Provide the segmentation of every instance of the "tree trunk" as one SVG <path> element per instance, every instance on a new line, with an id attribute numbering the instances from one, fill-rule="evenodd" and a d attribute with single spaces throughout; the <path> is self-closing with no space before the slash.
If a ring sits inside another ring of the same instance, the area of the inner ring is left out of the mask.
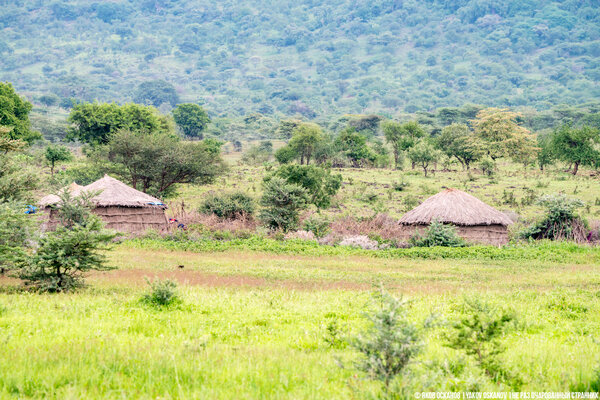
<path id="1" fill-rule="evenodd" d="M 575 176 L 577 174 L 579 165 L 579 162 L 575 162 L 574 165 L 572 173 Z"/>

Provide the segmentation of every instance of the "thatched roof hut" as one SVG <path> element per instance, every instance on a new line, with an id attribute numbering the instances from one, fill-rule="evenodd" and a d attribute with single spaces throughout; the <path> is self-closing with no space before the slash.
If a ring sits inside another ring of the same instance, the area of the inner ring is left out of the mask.
<path id="1" fill-rule="evenodd" d="M 49 194 L 41 199 L 38 203 L 40 207 L 44 208 L 47 207 L 58 204 L 60 201 L 60 197 L 56 194 Z M 59 190 L 59 194 L 63 193 L 65 191 L 69 191 L 72 196 L 77 196 L 83 187 L 74 182 L 69 185 Z"/>
<path id="2" fill-rule="evenodd" d="M 456 189 L 448 189 L 427 199 L 420 205 L 407 213 L 398 222 L 405 227 L 404 239 L 408 239 L 417 232 L 421 230 L 435 220 L 442 223 L 456 225 L 459 235 L 469 242 L 497 245 L 508 243 L 508 225 L 513 223 L 506 215 L 471 195 Z"/>
<path id="3" fill-rule="evenodd" d="M 70 190 L 73 196 L 77 196 L 83 193 L 99 193 L 90 199 L 95 206 L 93 212 L 103 218 L 107 228 L 123 232 L 141 233 L 149 229 L 161 231 L 167 228 L 167 220 L 164 211 L 167 207 L 161 200 L 132 188 L 116 179 L 107 175 L 95 182 L 83 187 L 76 185 L 79 187 L 70 186 L 61 190 Z M 47 228 L 53 228 L 56 224 L 56 210 L 52 210 L 58 205 L 60 198 L 56 195 L 49 195 L 40 200 L 39 205 L 44 208 L 50 209 Z"/>

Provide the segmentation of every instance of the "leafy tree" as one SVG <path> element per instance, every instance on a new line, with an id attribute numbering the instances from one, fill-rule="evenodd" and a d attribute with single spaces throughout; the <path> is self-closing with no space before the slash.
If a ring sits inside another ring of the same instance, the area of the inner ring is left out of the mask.
<path id="1" fill-rule="evenodd" d="M 600 162 L 600 150 L 597 149 L 600 142 L 600 134 L 598 130 L 584 126 L 580 128 L 574 128 L 568 125 L 564 125 L 553 132 L 552 139 L 552 146 L 553 152 L 559 160 L 572 164 L 572 174 L 576 176 L 580 165 L 589 166 L 597 166 Z"/>
<path id="2" fill-rule="evenodd" d="M 77 139 L 85 143 L 96 144 L 106 144 L 109 140 L 111 135 L 121 130 L 133 130 L 147 133 L 172 131 L 172 127 L 168 118 L 159 114 L 155 108 L 132 103 L 123 105 L 112 103 L 81 103 L 75 105 L 70 114 L 68 121 L 74 125 L 68 132 L 67 138 L 72 140 Z"/>
<path id="3" fill-rule="evenodd" d="M 382 289 L 376 296 L 380 307 L 366 315 L 371 323 L 367 330 L 350 342 L 351 346 L 360 353 L 361 357 L 355 365 L 358 369 L 367 373 L 372 377 L 382 382 L 387 393 L 394 378 L 402 374 L 411 361 L 420 353 L 424 345 L 420 328 L 408 320 L 408 306 L 407 301 L 395 298 Z"/>
<path id="4" fill-rule="evenodd" d="M 419 142 L 408 151 L 408 157 L 414 165 L 418 165 L 423 168 L 425 176 L 428 176 L 429 166 L 433 163 L 438 161 L 440 157 L 440 151 L 435 149 L 431 144 L 424 140 Z"/>
<path id="5" fill-rule="evenodd" d="M 67 147 L 58 145 L 50 145 L 46 147 L 45 156 L 46 160 L 50 163 L 51 169 L 51 175 L 54 176 L 54 170 L 56 162 L 64 162 L 72 160 L 73 156 L 71 152 Z"/>
<path id="6" fill-rule="evenodd" d="M 282 120 L 279 125 L 277 129 L 277 135 L 283 139 L 290 139 L 292 136 L 294 131 L 298 126 L 302 124 L 302 121 L 295 119 L 290 119 L 286 120 Z"/>
<path id="7" fill-rule="evenodd" d="M 455 123 L 443 128 L 440 135 L 437 139 L 438 147 L 449 157 L 455 157 L 465 169 L 469 169 L 471 164 L 479 159 L 482 154 L 482 150 L 473 134 L 466 124 Z"/>
<path id="8" fill-rule="evenodd" d="M 27 250 L 30 246 L 37 220 L 30 215 L 24 213 L 24 207 L 13 203 L 0 203 L 0 274 L 17 267 L 27 258 Z"/>
<path id="9" fill-rule="evenodd" d="M 305 189 L 308 195 L 308 202 L 313 204 L 319 208 L 327 208 L 330 206 L 332 197 L 337 193 L 341 186 L 342 178 L 341 174 L 330 174 L 332 170 L 311 165 L 304 166 L 291 164 L 280 167 L 273 175 L 284 179 L 289 183 L 298 185 Z M 272 179 L 272 176 L 265 179 Z"/>
<path id="10" fill-rule="evenodd" d="M 539 149 L 537 156 L 537 162 L 539 167 L 542 172 L 546 166 L 553 164 L 556 159 L 556 156 L 552 141 L 552 136 L 545 134 L 538 134 L 537 139 L 537 145 Z"/>
<path id="11" fill-rule="evenodd" d="M 134 102 L 139 104 L 152 105 L 158 107 L 165 103 L 170 105 L 171 107 L 175 107 L 179 102 L 179 97 L 173 85 L 163 80 L 155 80 L 141 83 L 136 90 L 134 96 Z"/>
<path id="12" fill-rule="evenodd" d="M 366 163 L 373 163 L 377 157 L 366 144 L 367 138 L 357 132 L 355 128 L 347 128 L 341 132 L 335 140 L 335 144 L 338 149 L 342 151 L 345 156 L 350 160 L 353 166 L 357 168 L 362 166 Z"/>
<path id="13" fill-rule="evenodd" d="M 179 104 L 172 112 L 175 122 L 181 129 L 186 136 L 203 139 L 202 132 L 210 122 L 210 118 L 203 108 L 196 104 L 186 103 L 182 104 Z"/>
<path id="14" fill-rule="evenodd" d="M 294 229 L 298 226 L 299 218 L 299 212 L 307 207 L 308 200 L 308 196 L 305 189 L 298 185 L 289 183 L 281 177 L 273 177 L 263 182 L 263 194 L 259 203 L 263 207 L 258 218 L 269 228 L 275 230 L 280 229 L 286 231 Z"/>
<path id="15" fill-rule="evenodd" d="M 484 150 L 488 156 L 494 160 L 505 156 L 514 157 L 522 156 L 523 151 L 534 151 L 532 136 L 528 130 L 518 124 L 517 120 L 521 115 L 506 109 L 488 108 L 478 112 L 476 119 L 471 121 L 477 138 L 483 142 Z"/>
<path id="16" fill-rule="evenodd" d="M 83 273 L 92 270 L 107 270 L 106 257 L 103 251 L 107 249 L 106 245 L 115 237 L 115 233 L 104 229 L 102 220 L 91 212 L 92 205 L 89 199 L 97 193 L 91 193 L 72 198 L 69 191 L 64 191 L 60 194 L 61 200 L 58 206 L 58 215 L 60 224 L 55 231 L 47 232 L 39 241 L 37 248 L 25 262 L 19 271 L 19 277 L 32 284 L 39 289 L 45 291 L 58 292 L 67 291 L 83 284 Z"/>
<path id="17" fill-rule="evenodd" d="M 8 135 L 10 139 L 22 140 L 30 144 L 41 138 L 41 134 L 32 130 L 30 126 L 29 114 L 32 108 L 32 104 L 20 97 L 16 92 L 10 83 L 6 83 L 0 82 L 0 127 L 5 127 L 10 129 Z"/>
<path id="18" fill-rule="evenodd" d="M 171 194 L 178 183 L 193 183 L 202 184 L 210 182 L 217 176 L 224 172 L 225 165 L 220 155 L 219 147 L 214 147 L 210 142 L 204 141 L 189 143 L 182 142 L 179 138 L 167 133 L 159 133 L 149 134 L 124 130 L 114 134 L 108 144 L 109 154 L 109 159 L 124 169 L 123 175 L 134 188 L 154 195 L 167 196 Z"/>
<path id="19" fill-rule="evenodd" d="M 300 164 L 303 165 L 304 163 L 309 164 L 313 153 L 318 144 L 323 138 L 322 130 L 318 125 L 310 123 L 302 123 L 293 130 L 292 137 L 288 145 L 297 153 L 300 160 Z"/>
<path id="20" fill-rule="evenodd" d="M 258 165 L 263 163 L 269 161 L 272 155 L 272 143 L 268 141 L 258 144 L 254 145 L 247 149 L 244 153 L 242 157 L 242 161 L 247 164 L 252 165 Z"/>
<path id="21" fill-rule="evenodd" d="M 425 136 L 425 132 L 418 122 L 414 121 L 403 123 L 392 121 L 386 121 L 382 124 L 382 128 L 386 141 L 392 145 L 394 155 L 395 167 L 398 170 L 400 157 L 402 152 L 406 151 L 415 145 L 418 139 Z"/>

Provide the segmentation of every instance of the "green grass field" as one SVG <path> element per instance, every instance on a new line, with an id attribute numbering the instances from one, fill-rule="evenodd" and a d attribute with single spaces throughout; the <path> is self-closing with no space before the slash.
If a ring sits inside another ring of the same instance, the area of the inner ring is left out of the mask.
<path id="1" fill-rule="evenodd" d="M 593 383 L 600 360 L 600 270 L 596 257 L 574 257 L 573 262 L 536 256 L 525 262 L 514 259 L 428 259 L 397 256 L 385 258 L 350 250 L 346 254 L 316 255 L 233 249 L 214 252 L 185 251 L 127 241 L 110 252 L 110 263 L 118 269 L 90 274 L 87 289 L 71 294 L 33 294 L 17 290 L 15 281 L 0 278 L 0 398 L 307 398 L 364 398 L 376 394 L 378 386 L 352 367 L 357 355 L 349 347 L 330 346 L 325 339 L 330 325 L 337 325 L 340 337 L 353 337 L 367 325 L 363 315 L 372 305 L 370 293 L 381 283 L 391 292 L 411 298 L 410 318 L 419 321 L 434 313 L 440 325 L 427 333 L 425 349 L 411 367 L 411 373 L 405 377 L 404 384 L 424 390 L 509 390 L 505 384 L 493 382 L 465 353 L 445 347 L 442 335 L 465 297 L 475 297 L 514 310 L 518 320 L 501 340 L 507 349 L 502 355 L 503 366 L 519 374 L 523 390 L 583 390 Z M 146 277 L 177 280 L 182 303 L 160 310 L 139 301 L 147 290 Z M 548 246 L 544 252 L 559 252 L 562 246 Z"/>

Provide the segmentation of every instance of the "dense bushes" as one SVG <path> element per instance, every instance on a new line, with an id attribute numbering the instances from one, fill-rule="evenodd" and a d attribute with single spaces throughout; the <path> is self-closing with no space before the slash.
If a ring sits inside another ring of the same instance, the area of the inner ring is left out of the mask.
<path id="1" fill-rule="evenodd" d="M 577 215 L 576 210 L 584 205 L 583 201 L 576 199 L 571 199 L 562 194 L 557 195 L 545 196 L 538 200 L 538 203 L 546 208 L 546 215 L 537 222 L 519 233 L 519 237 L 525 239 L 571 240 L 581 242 L 586 240 L 587 231 L 585 222 Z"/>
<path id="2" fill-rule="evenodd" d="M 234 193 L 220 194 L 210 194 L 205 200 L 199 210 L 201 213 L 208 214 L 213 214 L 221 218 L 232 219 L 249 216 L 254 213 L 254 200 L 249 196 L 241 192 L 232 192 Z"/>

